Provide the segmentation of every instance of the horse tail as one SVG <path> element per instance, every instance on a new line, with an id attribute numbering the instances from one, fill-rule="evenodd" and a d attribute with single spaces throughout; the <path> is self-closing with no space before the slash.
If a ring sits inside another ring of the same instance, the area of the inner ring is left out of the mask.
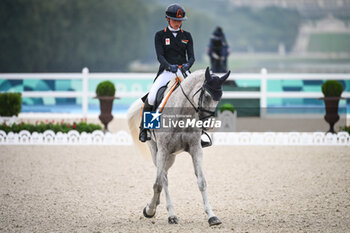
<path id="1" fill-rule="evenodd" d="M 141 99 L 137 99 L 129 108 L 127 113 L 127 117 L 129 129 L 134 142 L 138 148 L 141 153 L 147 158 L 151 158 L 151 154 L 149 149 L 146 143 L 141 143 L 138 138 L 139 134 L 139 127 L 141 119 L 141 114 L 140 114 L 143 103 Z"/>

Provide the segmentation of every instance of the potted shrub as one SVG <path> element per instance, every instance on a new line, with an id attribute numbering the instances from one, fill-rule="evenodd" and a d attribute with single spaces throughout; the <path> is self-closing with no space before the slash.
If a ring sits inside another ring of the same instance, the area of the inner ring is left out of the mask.
<path id="1" fill-rule="evenodd" d="M 324 99 L 326 113 L 324 117 L 324 118 L 328 123 L 330 126 L 330 130 L 329 128 L 328 132 L 333 133 L 335 133 L 334 128 L 335 123 L 339 120 L 338 109 L 339 104 L 339 100 L 343 98 L 341 98 L 341 93 L 343 92 L 343 88 L 342 84 L 338 81 L 334 80 L 328 80 L 322 84 L 322 90 L 324 97 L 320 99 Z"/>
<path id="2" fill-rule="evenodd" d="M 218 115 L 218 119 L 221 120 L 221 129 L 219 130 L 226 132 L 232 132 L 236 131 L 236 122 L 237 114 L 235 110 L 233 105 L 229 103 L 224 103 L 226 104 L 222 104 L 219 108 Z"/>
<path id="3" fill-rule="evenodd" d="M 226 104 L 221 105 L 219 109 L 220 113 L 224 112 L 225 111 L 229 111 L 233 113 L 234 113 L 235 110 L 233 105 L 228 103 L 224 103 Z"/>
<path id="4" fill-rule="evenodd" d="M 0 93 L 0 116 L 7 117 L 18 116 L 21 110 L 22 99 L 21 98 L 21 93 Z"/>
<path id="5" fill-rule="evenodd" d="M 5 123 L 10 123 L 10 124 L 18 121 L 17 117 L 21 110 L 22 101 L 21 94 L 22 93 L 0 93 L 0 124 Z"/>
<path id="6" fill-rule="evenodd" d="M 112 111 L 113 103 L 114 99 L 118 99 L 115 95 L 116 90 L 114 84 L 110 81 L 104 81 L 100 83 L 99 83 L 96 89 L 96 98 L 98 98 L 100 103 L 100 113 L 99 118 L 102 123 L 103 123 L 104 127 L 104 132 L 108 132 L 108 124 L 113 118 Z"/>

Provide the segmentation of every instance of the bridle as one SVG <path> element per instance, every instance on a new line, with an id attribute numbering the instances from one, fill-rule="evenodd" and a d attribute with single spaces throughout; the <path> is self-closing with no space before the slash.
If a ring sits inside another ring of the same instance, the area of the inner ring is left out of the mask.
<path id="1" fill-rule="evenodd" d="M 197 113 L 199 114 L 201 112 L 207 113 L 209 114 L 199 119 L 201 121 L 202 121 L 215 116 L 215 111 L 211 111 L 206 109 L 202 107 L 203 103 L 203 97 L 206 91 L 206 88 L 210 88 L 206 86 L 206 82 L 193 94 L 192 98 L 200 92 L 200 94 L 198 102 L 197 107 L 195 105 L 190 99 L 186 93 L 185 93 L 181 84 L 181 82 L 179 82 L 180 87 L 182 91 L 182 92 L 186 98 L 192 106 L 196 112 Z"/>
<path id="2" fill-rule="evenodd" d="M 199 116 L 200 114 L 198 113 L 203 112 L 208 114 L 198 120 L 203 121 L 207 119 L 215 116 L 215 111 L 211 111 L 207 109 L 203 108 L 203 97 L 206 91 L 207 91 L 214 100 L 218 100 L 218 102 L 221 98 L 222 92 L 221 88 L 219 89 L 214 88 L 208 85 L 206 80 L 203 84 L 193 95 L 192 98 L 200 92 L 200 95 L 198 101 L 197 108 L 195 105 L 190 99 L 183 89 L 183 88 L 180 81 L 179 83 L 181 90 L 183 94 L 191 105 L 198 115 Z M 206 142 L 202 141 L 201 142 L 202 147 L 212 146 L 212 142 L 211 138 L 206 131 L 202 128 L 202 134 L 206 135 L 210 142 Z M 221 94 L 215 97 L 215 92 L 216 92 L 220 93 Z M 208 67 L 206 71 L 207 73 L 208 69 Z"/>

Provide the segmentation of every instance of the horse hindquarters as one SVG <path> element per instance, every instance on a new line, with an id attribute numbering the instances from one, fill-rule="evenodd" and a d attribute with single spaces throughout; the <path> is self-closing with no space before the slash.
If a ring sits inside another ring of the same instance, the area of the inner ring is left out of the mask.
<path id="1" fill-rule="evenodd" d="M 151 154 L 148 148 L 146 143 L 141 143 L 138 138 L 139 134 L 139 127 L 141 119 L 141 117 L 140 113 L 143 103 L 141 99 L 137 99 L 130 107 L 128 110 L 127 114 L 128 126 L 132 137 L 134 142 L 137 146 L 139 150 L 145 157 L 150 158 Z"/>

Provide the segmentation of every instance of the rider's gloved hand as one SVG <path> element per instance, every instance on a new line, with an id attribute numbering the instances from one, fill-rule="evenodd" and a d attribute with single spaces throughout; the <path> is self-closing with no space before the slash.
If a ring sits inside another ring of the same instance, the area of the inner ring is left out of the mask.
<path id="1" fill-rule="evenodd" d="M 186 63 L 181 66 L 182 71 L 186 72 L 187 71 L 188 71 L 190 67 L 189 63 Z"/>
<path id="2" fill-rule="evenodd" d="M 178 66 L 176 65 L 170 65 L 169 67 L 169 71 L 175 73 L 177 72 L 178 68 Z"/>

